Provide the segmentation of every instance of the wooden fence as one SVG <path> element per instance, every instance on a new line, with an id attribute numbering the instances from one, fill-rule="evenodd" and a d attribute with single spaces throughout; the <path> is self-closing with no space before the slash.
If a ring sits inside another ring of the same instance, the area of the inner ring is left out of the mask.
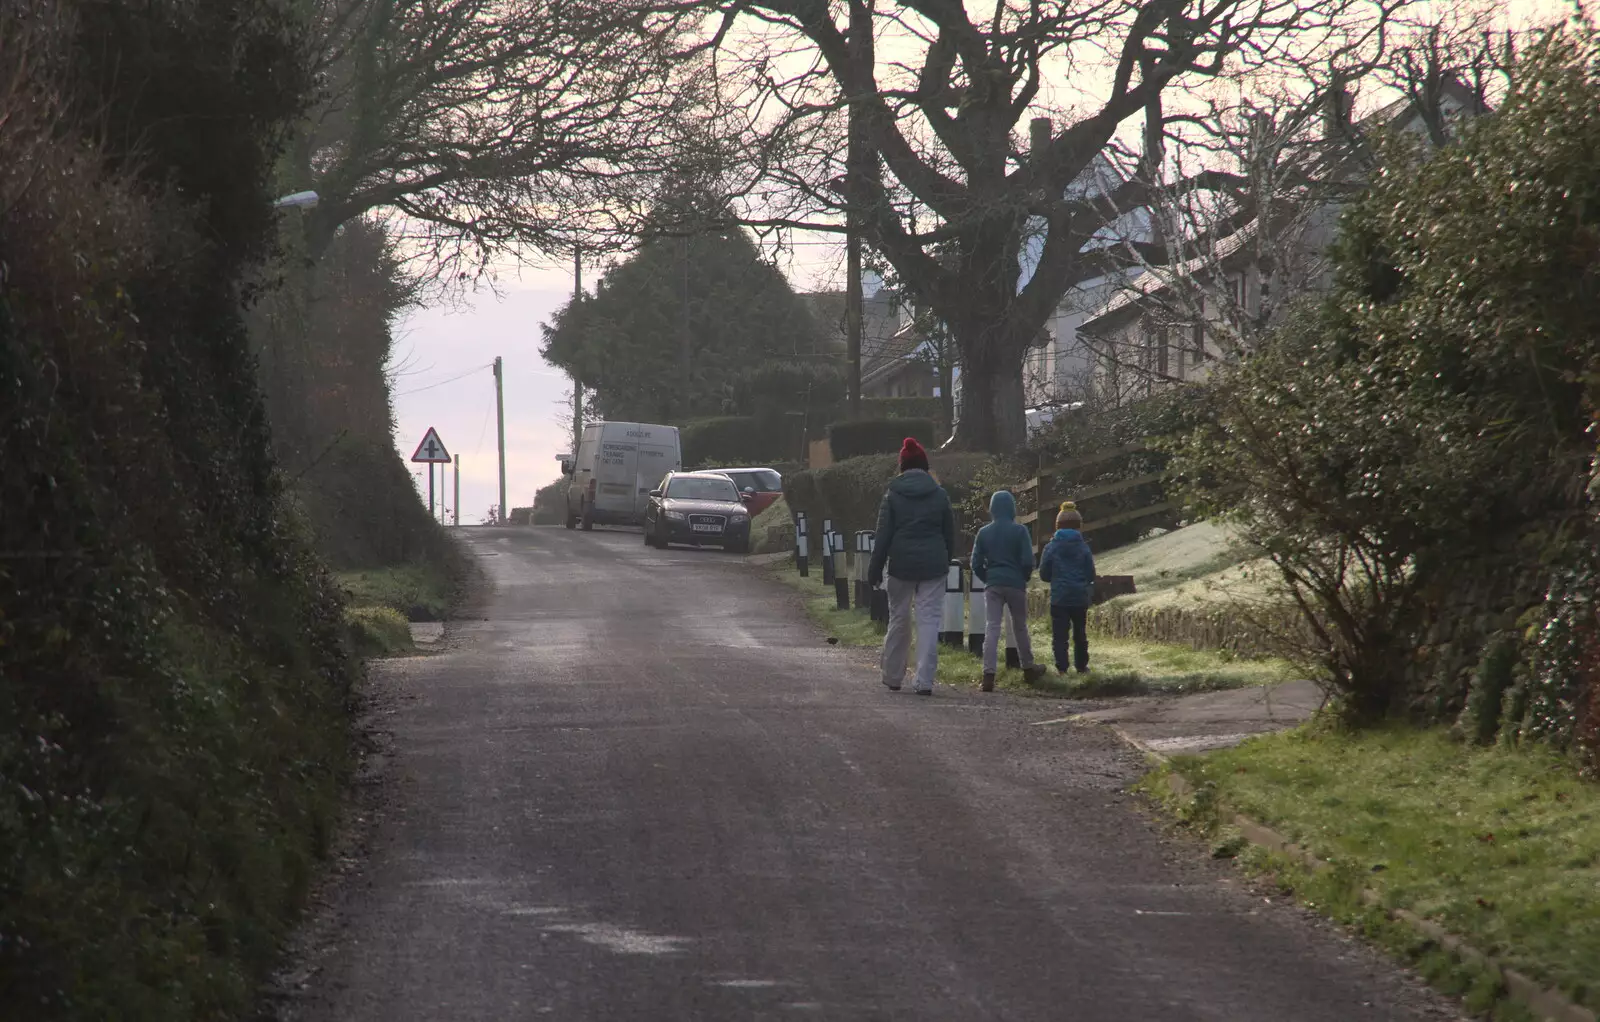
<path id="1" fill-rule="evenodd" d="M 1064 462 L 1041 471 L 1037 476 L 1016 486 L 1014 492 L 1021 504 L 1031 503 L 1036 510 L 1018 516 L 1017 522 L 1028 526 L 1033 535 L 1035 552 L 1040 552 L 1054 533 L 1055 512 L 1058 500 L 1070 499 L 1080 503 L 1096 498 L 1110 496 L 1159 481 L 1164 473 L 1158 472 L 1146 473 L 1109 483 L 1068 491 L 1062 484 L 1061 477 L 1069 473 L 1119 458 L 1148 452 L 1152 449 L 1143 441 Z M 1111 516 L 1086 522 L 1082 531 L 1088 533 L 1111 526 L 1124 524 L 1176 510 L 1181 506 L 1179 502 L 1165 500 Z"/>

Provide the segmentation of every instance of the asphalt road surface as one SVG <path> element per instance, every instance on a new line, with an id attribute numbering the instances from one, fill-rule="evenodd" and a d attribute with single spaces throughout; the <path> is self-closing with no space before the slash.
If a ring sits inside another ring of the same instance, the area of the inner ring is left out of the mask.
<path id="1" fill-rule="evenodd" d="M 647 550 L 636 531 L 462 530 L 493 584 L 476 619 L 457 625 L 443 653 L 383 665 L 376 683 L 393 749 L 365 861 L 347 876 L 328 914 L 337 917 L 283 1016 L 315 1022 L 439 1020 L 721 1020 L 826 1019 L 1303 1022 L 1456 1018 L 1455 1013 L 1367 948 L 1242 884 L 1191 842 L 1170 839 L 1127 787 L 1141 767 L 1107 732 L 1069 724 L 1034 725 L 1071 711 L 1059 702 L 940 688 L 932 699 L 884 690 L 861 652 L 826 646 L 786 589 L 720 551 Z"/>

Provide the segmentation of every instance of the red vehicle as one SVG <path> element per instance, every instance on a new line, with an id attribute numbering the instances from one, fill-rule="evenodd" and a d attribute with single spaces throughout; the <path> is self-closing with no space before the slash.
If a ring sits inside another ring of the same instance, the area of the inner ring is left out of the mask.
<path id="1" fill-rule="evenodd" d="M 749 498 L 746 502 L 752 518 L 758 515 L 782 495 L 782 479 L 780 473 L 768 467 L 740 467 L 736 468 L 721 468 L 710 470 L 729 477 L 741 494 Z"/>

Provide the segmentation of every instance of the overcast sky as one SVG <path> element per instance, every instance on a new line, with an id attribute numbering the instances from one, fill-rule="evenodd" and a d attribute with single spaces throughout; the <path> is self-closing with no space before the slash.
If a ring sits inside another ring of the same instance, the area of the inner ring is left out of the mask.
<path id="1" fill-rule="evenodd" d="M 478 523 L 498 500 L 493 376 L 488 367 L 497 355 L 505 359 L 505 414 L 508 505 L 530 506 L 535 490 L 560 476 L 556 456 L 566 451 L 570 406 L 566 404 L 569 380 L 539 357 L 540 327 L 572 293 L 571 268 L 558 270 L 521 269 L 501 272 L 497 296 L 483 289 L 456 306 L 415 310 L 396 327 L 396 361 L 406 366 L 395 387 L 398 449 L 409 459 L 429 425 L 437 429 L 450 454 L 461 454 L 461 519 L 464 524 Z M 823 235 L 795 238 L 795 247 L 778 261 L 799 291 L 842 286 L 841 249 Z M 1511 0 L 1504 8 L 1516 19 L 1547 16 L 1566 9 L 1561 0 Z M 420 491 L 426 493 L 426 467 L 413 464 Z M 584 280 L 592 288 L 598 267 L 585 267 Z M 454 480 L 439 487 L 442 494 L 451 496 Z"/>
<path id="2" fill-rule="evenodd" d="M 484 289 L 457 306 L 416 310 L 396 326 L 395 360 L 406 367 L 395 384 L 396 446 L 409 459 L 429 427 L 436 428 L 450 455 L 461 454 L 461 523 L 479 523 L 498 499 L 493 375 L 489 367 L 496 355 L 504 357 L 507 482 L 507 501 L 510 507 L 530 506 L 536 489 L 560 477 L 556 456 L 566 451 L 570 426 L 570 380 L 540 358 L 541 326 L 570 296 L 573 284 L 570 270 L 521 269 L 503 272 L 498 283 L 499 297 Z M 797 290 L 839 286 L 840 247 L 819 238 L 815 244 L 803 239 L 779 263 Z M 426 494 L 426 466 L 411 465 L 421 493 Z M 590 292 L 600 270 L 586 266 L 583 279 Z M 453 498 L 453 478 L 442 490 Z"/>

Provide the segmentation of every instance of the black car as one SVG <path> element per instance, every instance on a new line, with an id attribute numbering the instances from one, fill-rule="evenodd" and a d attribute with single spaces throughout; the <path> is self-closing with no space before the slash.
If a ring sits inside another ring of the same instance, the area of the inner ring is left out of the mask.
<path id="1" fill-rule="evenodd" d="M 718 545 L 735 552 L 748 552 L 750 543 L 750 515 L 746 500 L 726 475 L 710 471 L 669 473 L 662 481 L 659 488 L 651 491 L 644 515 L 644 538 L 647 545 L 661 549 L 674 542 L 697 545 Z"/>

